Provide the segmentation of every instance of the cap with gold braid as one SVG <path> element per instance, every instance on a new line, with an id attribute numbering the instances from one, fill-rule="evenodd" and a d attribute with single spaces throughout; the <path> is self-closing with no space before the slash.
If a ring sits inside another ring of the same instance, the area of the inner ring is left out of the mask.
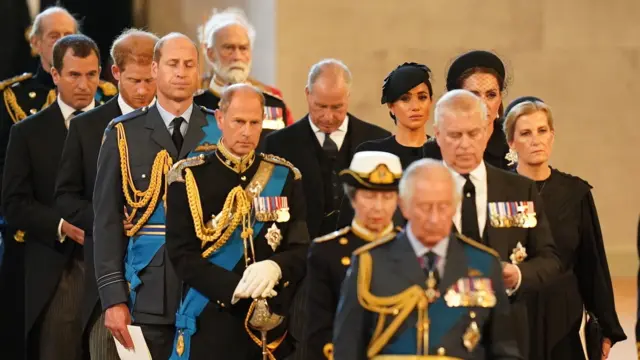
<path id="1" fill-rule="evenodd" d="M 399 157 L 390 153 L 378 151 L 365 151 L 354 154 L 349 168 L 340 172 L 340 177 L 343 183 L 350 185 L 357 188 L 381 191 L 397 191 L 399 182 L 402 175 L 402 166 Z"/>

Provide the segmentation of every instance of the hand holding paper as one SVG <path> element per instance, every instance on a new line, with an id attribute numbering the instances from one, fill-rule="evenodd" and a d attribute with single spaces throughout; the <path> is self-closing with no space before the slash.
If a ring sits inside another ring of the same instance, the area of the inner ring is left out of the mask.
<path id="1" fill-rule="evenodd" d="M 130 340 L 131 338 L 133 344 L 131 349 L 126 349 L 119 341 L 115 340 L 116 348 L 119 356 L 121 360 L 151 360 L 152 358 L 140 327 L 136 326 L 128 325 L 127 327 L 127 331 L 130 335 Z"/>

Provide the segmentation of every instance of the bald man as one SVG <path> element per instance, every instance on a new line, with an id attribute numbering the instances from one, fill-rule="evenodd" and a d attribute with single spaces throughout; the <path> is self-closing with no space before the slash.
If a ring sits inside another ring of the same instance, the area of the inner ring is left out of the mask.
<path id="1" fill-rule="evenodd" d="M 205 156 L 186 160 L 175 166 L 169 176 L 167 227 L 167 250 L 178 275 L 188 288 L 178 311 L 176 347 L 172 358 L 236 360 L 261 359 L 261 337 L 256 328 L 268 330 L 269 352 L 278 359 L 284 359 L 292 350 L 290 339 L 285 337 L 290 305 L 297 286 L 305 272 L 305 261 L 309 238 L 306 224 L 304 196 L 300 172 L 287 161 L 268 154 L 256 152 L 262 129 L 264 97 L 260 90 L 248 84 L 235 84 L 226 88 L 221 95 L 220 109 L 216 111 L 217 121 L 223 135 L 215 151 Z M 271 325 L 264 322 L 264 316 L 256 318 L 253 314 L 256 299 L 266 299 L 274 321 Z M 244 326 L 247 318 L 251 319 L 248 330 Z M 199 209 L 199 214 L 192 212 L 193 207 Z M 226 214 L 234 214 L 230 222 Z"/>
<path id="2" fill-rule="evenodd" d="M 501 266 L 498 255 L 495 251 L 469 238 L 451 231 L 451 225 L 461 195 L 450 172 L 439 160 L 423 159 L 410 164 L 399 184 L 400 208 L 408 222 L 404 232 L 387 236 L 363 246 L 354 252 L 351 268 L 344 280 L 334 326 L 334 360 L 362 360 L 381 357 L 398 358 L 393 355 L 423 355 L 427 358 L 522 360 L 515 340 L 509 302 L 505 293 Z"/>
<path id="3" fill-rule="evenodd" d="M 180 301 L 181 285 L 165 252 L 165 217 L 164 192 L 166 176 L 173 163 L 195 154 L 198 149 L 206 149 L 206 144 L 215 144 L 220 135 L 214 116 L 210 111 L 194 105 L 192 96 L 198 86 L 198 54 L 196 45 L 184 34 L 172 33 L 160 39 L 155 45 L 151 73 L 157 88 L 157 100 L 154 106 L 142 108 L 117 118 L 108 125 L 98 159 L 98 166 L 93 198 L 93 206 L 95 218 L 93 231 L 95 274 L 102 307 L 105 312 L 105 326 L 117 340 L 127 348 L 134 347 L 126 325 L 140 325 L 154 359 L 168 359 L 173 344 L 175 315 Z M 123 232 L 123 220 L 126 224 Z"/>

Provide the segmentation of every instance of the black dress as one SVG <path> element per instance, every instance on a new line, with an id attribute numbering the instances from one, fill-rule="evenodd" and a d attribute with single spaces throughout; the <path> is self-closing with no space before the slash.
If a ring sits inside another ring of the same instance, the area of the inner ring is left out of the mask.
<path id="1" fill-rule="evenodd" d="M 543 360 L 561 360 L 585 359 L 578 331 L 582 320 L 583 307 L 596 316 L 602 328 L 603 335 L 614 343 L 625 340 L 626 336 L 619 322 L 615 308 L 612 285 L 597 213 L 590 185 L 580 178 L 552 169 L 550 177 L 543 181 L 537 182 L 539 191 L 544 201 L 544 206 L 563 267 L 563 273 L 539 292 L 531 295 L 529 310 L 531 345 L 528 359 Z"/>
<path id="2" fill-rule="evenodd" d="M 423 146 L 417 147 L 410 147 L 399 144 L 396 139 L 395 135 L 386 138 L 364 142 L 357 148 L 356 152 L 367 151 L 382 151 L 394 154 L 400 158 L 403 170 L 407 168 L 414 161 L 424 158 L 429 158 L 435 155 L 439 155 L 439 150 L 436 154 L 431 148 L 431 154 L 425 143 Z M 427 140 L 431 137 L 427 136 Z"/>

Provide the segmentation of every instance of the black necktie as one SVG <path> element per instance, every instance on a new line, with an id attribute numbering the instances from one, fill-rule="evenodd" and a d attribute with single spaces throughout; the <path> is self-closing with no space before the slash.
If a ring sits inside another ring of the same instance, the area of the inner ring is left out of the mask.
<path id="1" fill-rule="evenodd" d="M 79 115 L 83 113 L 85 111 L 81 110 L 77 110 L 72 113 L 72 114 L 74 117 Z"/>
<path id="2" fill-rule="evenodd" d="M 477 211 L 476 204 L 476 198 L 475 187 L 468 174 L 464 174 L 466 181 L 463 188 L 463 198 L 461 208 L 461 230 L 462 234 L 476 241 L 481 242 L 482 240 L 479 232 Z"/>
<path id="3" fill-rule="evenodd" d="M 438 255 L 432 251 L 428 251 L 424 256 L 423 271 L 424 269 L 425 275 L 429 276 L 429 273 L 432 272 L 436 281 L 436 287 L 440 280 L 439 276 L 439 272 L 436 265 L 437 263 Z"/>
<path id="4" fill-rule="evenodd" d="M 334 160 L 337 156 L 338 152 L 338 148 L 336 143 L 331 139 L 330 134 L 331 133 L 325 133 L 325 138 L 322 146 L 323 150 L 329 159 Z"/>
<path id="5" fill-rule="evenodd" d="M 184 139 L 182 134 L 180 130 L 181 126 L 181 125 L 184 121 L 183 117 L 178 117 L 173 120 L 173 128 L 172 139 L 178 151 L 179 152 L 180 152 Z"/>

